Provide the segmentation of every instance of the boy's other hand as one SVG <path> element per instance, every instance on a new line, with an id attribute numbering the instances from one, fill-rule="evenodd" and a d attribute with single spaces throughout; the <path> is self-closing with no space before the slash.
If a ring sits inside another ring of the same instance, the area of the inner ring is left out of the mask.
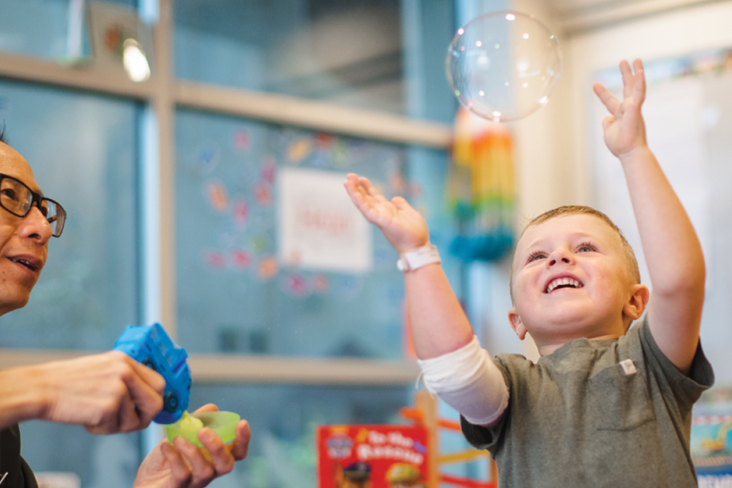
<path id="1" fill-rule="evenodd" d="M 636 59 L 633 64 L 633 72 L 628 62 L 624 60 L 620 63 L 620 69 L 623 81 L 623 98 L 622 102 L 618 100 L 600 83 L 594 83 L 593 90 L 611 114 L 603 120 L 604 141 L 611 152 L 622 161 L 623 157 L 628 155 L 638 148 L 646 146 L 646 138 L 644 122 L 641 113 L 641 107 L 645 99 L 646 86 L 643 66 L 640 59 Z"/>
<path id="2" fill-rule="evenodd" d="M 398 253 L 402 254 L 423 246 L 429 242 L 429 233 L 427 225 L 423 217 L 407 203 L 404 198 L 397 196 L 389 200 L 381 194 L 370 182 L 367 178 L 350 173 L 344 185 L 350 197 L 358 209 L 368 221 L 379 227 L 385 237 Z"/>

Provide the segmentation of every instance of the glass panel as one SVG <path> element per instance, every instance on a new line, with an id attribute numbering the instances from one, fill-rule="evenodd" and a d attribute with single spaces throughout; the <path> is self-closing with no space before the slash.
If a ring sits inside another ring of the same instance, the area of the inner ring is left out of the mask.
<path id="1" fill-rule="evenodd" d="M 107 435 L 103 436 L 89 434 L 83 427 L 64 425 L 38 421 L 32 421 L 21 424 L 21 454 L 36 474 L 47 472 L 72 473 L 79 477 L 81 488 L 128 488 L 132 486 L 141 460 L 140 453 L 141 433 Z"/>
<path id="2" fill-rule="evenodd" d="M 0 0 L 0 50 L 25 54 L 38 57 L 62 60 L 78 52 L 80 41 L 83 54 L 90 54 L 87 31 L 84 26 L 85 14 L 82 1 L 74 0 Z M 113 3 L 133 7 L 137 7 L 137 0 L 96 0 L 105 3 Z M 74 39 L 78 39 L 75 44 Z"/>
<path id="3" fill-rule="evenodd" d="M 374 227 L 365 226 L 371 237 L 373 268 L 367 272 L 321 270 L 282 264 L 278 258 L 278 203 L 281 174 L 292 168 L 315 170 L 321 175 L 335 175 L 337 193 L 341 191 L 346 172 L 354 171 L 372 179 L 388 195 L 421 192 L 416 183 L 405 179 L 406 147 L 181 110 L 176 117 L 176 258 L 178 341 L 191 352 L 209 353 L 222 352 L 327 357 L 341 356 L 385 358 L 403 357 L 403 278 L 396 268 L 397 254 Z M 439 156 L 444 169 L 446 157 L 443 151 L 430 151 Z"/>
<path id="4" fill-rule="evenodd" d="M 5 121 L 7 141 L 27 159 L 44 194 L 62 204 L 69 214 L 63 235 L 50 241 L 47 263 L 26 307 L 0 318 L 0 347 L 109 350 L 125 326 L 136 322 L 138 315 L 136 201 L 136 129 L 137 109 L 134 103 L 102 97 L 0 81 L 0 121 Z"/>
<path id="5" fill-rule="evenodd" d="M 444 72 L 446 50 L 454 31 L 452 2 L 425 2 L 394 0 L 365 0 L 342 2 L 319 0 L 278 0 L 266 2 L 245 2 L 231 0 L 175 0 L 174 5 L 175 27 L 175 68 L 177 77 L 202 82 L 272 92 L 443 121 L 450 121 L 457 105 L 451 94 Z"/>
<path id="6" fill-rule="evenodd" d="M 288 386 L 257 385 L 253 386 L 194 384 L 191 393 L 191 407 L 197 407 L 210 402 L 216 403 L 221 410 L 237 412 L 251 424 L 252 441 L 247 459 L 237 465 L 231 474 L 212 483 L 212 487 L 223 487 L 246 486 L 252 488 L 284 487 L 303 488 L 316 487 L 316 475 L 315 426 L 328 424 L 387 423 L 407 423 L 397 415 L 400 408 L 412 404 L 413 386 L 386 387 Z"/>

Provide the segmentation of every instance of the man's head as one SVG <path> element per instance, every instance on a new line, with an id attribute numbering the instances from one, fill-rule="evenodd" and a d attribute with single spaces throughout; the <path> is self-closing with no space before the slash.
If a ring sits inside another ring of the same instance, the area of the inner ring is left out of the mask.
<path id="1" fill-rule="evenodd" d="M 640 275 L 634 253 L 616 225 L 604 214 L 591 208 L 582 206 L 568 206 L 555 209 L 538 216 L 528 224 L 519 238 L 511 273 L 511 298 L 514 306 L 509 313 L 509 320 L 521 339 L 528 331 L 540 346 L 562 344 L 579 337 L 597 338 L 623 335 L 631 322 L 641 316 L 648 298 L 648 289 L 640 283 Z"/>
<path id="2" fill-rule="evenodd" d="M 43 201 L 32 201 L 28 212 L 27 206 L 13 207 L 14 204 L 27 188 L 37 195 L 41 194 L 30 167 L 25 159 L 4 141 L 4 128 L 0 132 L 0 201 L 2 205 L 0 209 L 0 315 L 24 306 L 27 302 L 31 291 L 38 279 L 47 257 L 47 242 L 53 234 L 52 226 L 42 212 L 48 211 L 42 207 Z M 28 213 L 21 218 L 5 208 L 14 208 L 15 213 Z"/>

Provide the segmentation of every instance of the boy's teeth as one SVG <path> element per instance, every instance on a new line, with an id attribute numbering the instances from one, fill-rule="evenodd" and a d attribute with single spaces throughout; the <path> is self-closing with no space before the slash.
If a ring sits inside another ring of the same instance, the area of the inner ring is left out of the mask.
<path id="1" fill-rule="evenodd" d="M 572 286 L 574 288 L 580 288 L 581 284 L 577 280 L 570 278 L 564 277 L 566 278 L 560 278 L 553 281 L 549 284 L 546 290 L 546 293 L 549 293 L 559 286 L 566 285 Z"/>

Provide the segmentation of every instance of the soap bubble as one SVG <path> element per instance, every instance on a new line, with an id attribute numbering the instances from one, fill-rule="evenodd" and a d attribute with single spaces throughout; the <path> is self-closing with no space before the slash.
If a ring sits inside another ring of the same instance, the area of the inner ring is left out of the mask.
<path id="1" fill-rule="evenodd" d="M 493 12 L 475 18 L 458 30 L 449 47 L 446 60 L 447 77 L 454 94 L 463 105 L 477 115 L 496 122 L 516 120 L 531 114 L 546 103 L 556 87 L 561 74 L 562 56 L 558 41 L 552 31 L 531 15 L 513 12 Z"/>

